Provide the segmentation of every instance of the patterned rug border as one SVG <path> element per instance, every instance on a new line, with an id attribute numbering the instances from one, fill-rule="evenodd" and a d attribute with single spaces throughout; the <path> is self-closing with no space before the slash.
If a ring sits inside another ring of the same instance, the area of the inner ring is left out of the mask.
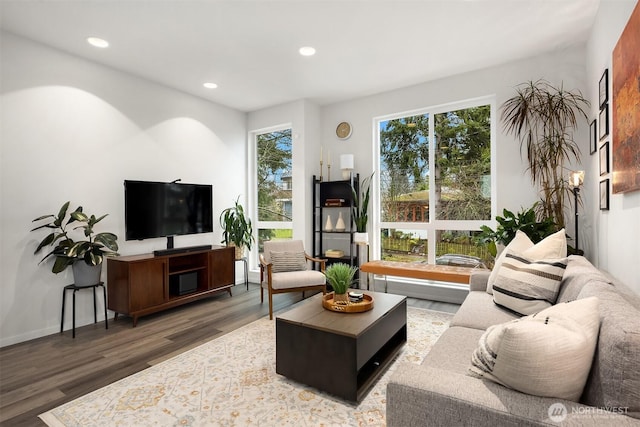
<path id="1" fill-rule="evenodd" d="M 385 425 L 386 383 L 399 362 L 421 363 L 435 341 L 448 326 L 453 314 L 440 311 L 408 306 L 407 316 L 408 342 L 365 398 L 357 405 L 290 380 L 275 373 L 275 322 L 263 317 L 214 339 L 39 415 L 41 420 L 51 427 L 121 425 L 180 425 L 184 426 L 219 425 Z"/>

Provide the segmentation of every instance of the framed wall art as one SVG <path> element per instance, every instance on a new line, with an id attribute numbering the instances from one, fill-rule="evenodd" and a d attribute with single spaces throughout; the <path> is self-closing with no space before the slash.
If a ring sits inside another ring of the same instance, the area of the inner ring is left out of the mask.
<path id="1" fill-rule="evenodd" d="M 637 3 L 613 51 L 612 60 L 612 149 L 611 157 L 612 163 L 612 192 L 616 194 L 636 191 L 640 190 L 640 120 L 638 120 L 638 107 L 640 100 L 640 3 Z"/>
<path id="2" fill-rule="evenodd" d="M 590 154 L 594 154 L 597 150 L 597 143 L 598 139 L 597 132 L 597 123 L 595 119 L 591 122 L 590 127 Z"/>
<path id="3" fill-rule="evenodd" d="M 606 104 L 600 112 L 598 121 L 599 123 L 599 139 L 601 140 L 605 138 L 609 133 L 608 112 L 608 105 Z"/>
<path id="4" fill-rule="evenodd" d="M 605 70 L 599 82 L 599 107 L 601 110 L 606 103 L 607 103 L 608 99 L 608 69 Z"/>
<path id="5" fill-rule="evenodd" d="M 600 210 L 609 210 L 609 179 L 605 179 L 601 181 L 600 182 L 600 187 L 599 191 L 600 195 Z"/>
<path id="6" fill-rule="evenodd" d="M 599 156 L 600 174 L 601 176 L 609 173 L 609 142 L 607 141 L 600 147 Z"/>

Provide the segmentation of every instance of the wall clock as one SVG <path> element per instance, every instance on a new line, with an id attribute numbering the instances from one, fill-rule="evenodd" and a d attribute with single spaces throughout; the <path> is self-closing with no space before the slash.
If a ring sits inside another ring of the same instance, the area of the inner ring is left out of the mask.
<path id="1" fill-rule="evenodd" d="M 347 139 L 351 136 L 352 130 L 351 124 L 345 121 L 344 121 L 340 123 L 339 123 L 336 129 L 336 134 L 338 138 L 343 140 Z"/>

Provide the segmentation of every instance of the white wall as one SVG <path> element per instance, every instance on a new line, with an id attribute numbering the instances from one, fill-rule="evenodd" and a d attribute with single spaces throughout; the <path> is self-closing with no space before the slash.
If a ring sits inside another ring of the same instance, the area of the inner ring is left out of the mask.
<path id="1" fill-rule="evenodd" d="M 246 191 L 245 114 L 84 60 L 7 33 L 2 33 L 1 106 L 0 290 L 0 346 L 56 332 L 59 328 L 62 286 L 73 282 L 70 269 L 58 275 L 51 273 L 50 264 L 38 266 L 39 257 L 32 254 L 45 231 L 30 233 L 32 219 L 44 214 L 56 213 L 64 201 L 70 200 L 73 207 L 81 203 L 89 213 L 110 215 L 99 224 L 99 231 L 110 231 L 118 234 L 121 254 L 145 253 L 166 247 L 166 239 L 152 239 L 141 242 L 124 240 L 123 180 L 130 179 L 169 181 L 179 178 L 184 182 L 209 183 L 214 185 L 214 219 L 241 194 Z M 176 246 L 219 243 L 222 236 L 219 227 L 214 220 L 214 233 L 176 237 Z M 78 294 L 78 325 L 93 322 L 89 291 Z M 70 327 L 70 308 L 65 327 Z"/>
<path id="2" fill-rule="evenodd" d="M 600 268 L 609 272 L 640 293 L 640 191 L 623 194 L 611 194 L 609 211 L 599 211 L 599 156 L 595 154 L 588 157 L 585 166 L 587 177 L 585 192 L 589 202 L 586 206 L 586 215 L 587 229 L 596 249 L 591 260 Z M 587 60 L 588 94 L 592 102 L 591 119 L 598 117 L 598 83 L 605 69 L 609 69 L 609 130 L 613 126 L 611 110 L 612 86 L 612 52 L 637 2 L 633 0 L 626 1 L 605 1 L 601 2 L 588 45 Z M 637 122 L 640 123 L 640 110 L 637 110 Z M 612 142 L 611 133 L 607 139 L 611 148 Z M 612 158 L 616 153 L 609 152 Z"/>

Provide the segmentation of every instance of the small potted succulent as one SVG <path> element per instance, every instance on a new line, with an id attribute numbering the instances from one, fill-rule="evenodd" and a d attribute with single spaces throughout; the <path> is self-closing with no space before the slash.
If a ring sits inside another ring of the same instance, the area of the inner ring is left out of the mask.
<path id="1" fill-rule="evenodd" d="M 38 217 L 32 222 L 49 221 L 32 229 L 31 231 L 47 228 L 53 230 L 39 244 L 34 252 L 35 255 L 48 246 L 53 246 L 52 250 L 44 256 L 40 263 L 52 256 L 56 257 L 51 271 L 56 274 L 65 270 L 68 266 L 72 266 L 74 275 L 74 283 L 79 286 L 95 284 L 99 282 L 103 259 L 107 256 L 118 256 L 117 235 L 109 232 L 94 233 L 94 226 L 107 216 L 106 214 L 98 218 L 93 215 L 86 215 L 81 205 L 69 214 L 70 218 L 66 219 L 70 202 L 66 201 L 60 209 L 57 215 L 51 214 Z M 75 230 L 82 230 L 86 240 L 74 240 L 69 233 Z M 71 230 L 67 228 L 76 225 Z"/>
<path id="2" fill-rule="evenodd" d="M 335 263 L 328 266 L 325 271 L 325 275 L 334 292 L 334 302 L 340 304 L 348 304 L 349 300 L 347 293 L 348 289 L 354 281 L 354 276 L 358 269 L 345 263 Z"/>

